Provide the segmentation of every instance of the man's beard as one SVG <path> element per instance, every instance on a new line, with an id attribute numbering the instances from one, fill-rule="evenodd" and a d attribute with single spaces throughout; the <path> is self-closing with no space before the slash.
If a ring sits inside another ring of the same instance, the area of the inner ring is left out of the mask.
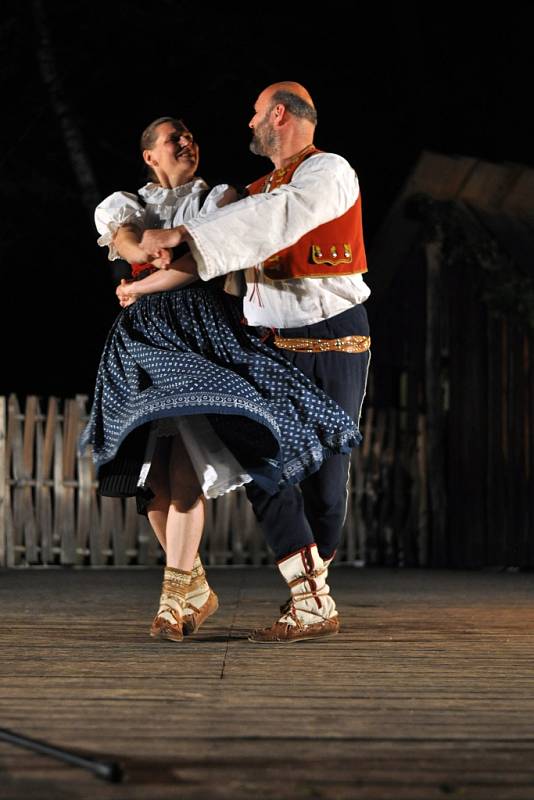
<path id="1" fill-rule="evenodd" d="M 256 128 L 249 146 L 250 151 L 257 155 L 269 157 L 273 155 L 278 150 L 279 140 L 278 135 L 272 127 L 267 121 L 263 121 Z"/>

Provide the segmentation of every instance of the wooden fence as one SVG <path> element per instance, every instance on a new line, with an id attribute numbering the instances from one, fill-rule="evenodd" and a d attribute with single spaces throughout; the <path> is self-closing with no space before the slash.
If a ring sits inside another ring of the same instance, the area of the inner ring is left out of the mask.
<path id="1" fill-rule="evenodd" d="M 86 397 L 67 399 L 27 397 L 22 410 L 15 394 L 0 400 L 0 566 L 55 565 L 101 566 L 148 565 L 161 562 L 162 552 L 145 518 L 137 514 L 134 501 L 100 497 L 90 454 L 77 455 L 77 441 L 87 418 Z M 426 471 L 426 428 L 423 416 L 419 418 L 416 431 L 407 431 L 403 411 L 377 410 L 368 405 L 362 421 L 363 445 L 353 453 L 350 475 L 348 505 L 343 541 L 337 555 L 340 561 L 379 564 L 427 564 L 428 542 Z M 202 545 L 202 554 L 206 564 L 264 564 L 272 560 L 243 489 L 207 503 L 207 523 Z"/>

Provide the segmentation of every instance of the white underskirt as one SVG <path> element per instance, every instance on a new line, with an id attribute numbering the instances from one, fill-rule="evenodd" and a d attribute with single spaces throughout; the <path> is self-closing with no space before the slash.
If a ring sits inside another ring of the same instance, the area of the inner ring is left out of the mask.
<path id="1" fill-rule="evenodd" d="M 152 425 L 147 451 L 138 485 L 144 485 L 149 472 L 151 461 L 157 438 L 164 436 L 173 436 L 179 433 L 189 456 L 205 497 L 211 499 L 227 493 L 252 481 L 251 477 L 219 438 L 205 414 L 157 419 Z"/>

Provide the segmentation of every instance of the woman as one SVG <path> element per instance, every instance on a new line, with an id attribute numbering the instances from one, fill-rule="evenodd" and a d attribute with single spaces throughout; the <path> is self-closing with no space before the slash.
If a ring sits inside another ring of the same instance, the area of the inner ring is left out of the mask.
<path id="1" fill-rule="evenodd" d="M 167 554 L 161 604 L 151 629 L 152 634 L 176 640 L 193 631 L 216 607 L 216 598 L 207 585 L 197 553 L 204 520 L 203 496 L 226 491 L 252 479 L 272 492 L 315 471 L 329 454 L 348 451 L 360 438 L 354 422 L 310 381 L 242 325 L 239 301 L 216 285 L 199 282 L 177 292 L 170 289 L 194 282 L 192 257 L 184 255 L 173 262 L 172 269 L 155 271 L 133 284 L 122 284 L 117 291 L 123 308 L 108 338 L 100 364 L 93 408 L 81 444 L 91 443 L 104 494 L 134 494 L 137 481 L 139 448 L 148 422 L 152 424 L 149 440 L 156 451 L 144 459 L 151 464 L 148 476 L 148 517 Z M 143 157 L 157 179 L 140 190 L 145 206 L 135 196 L 117 192 L 98 207 L 96 217 L 100 244 L 110 245 L 110 259 L 119 254 L 138 265 L 149 260 L 138 244 L 144 227 L 170 227 L 238 197 L 227 185 L 208 192 L 206 184 L 195 176 L 199 149 L 182 121 L 162 117 L 147 127 L 141 139 Z M 147 467 L 141 470 L 141 487 L 145 486 Z"/>

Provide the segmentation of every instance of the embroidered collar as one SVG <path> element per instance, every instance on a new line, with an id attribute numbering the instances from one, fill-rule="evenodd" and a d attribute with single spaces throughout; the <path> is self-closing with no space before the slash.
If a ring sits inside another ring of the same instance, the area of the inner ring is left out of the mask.
<path id="1" fill-rule="evenodd" d="M 314 144 L 310 144 L 296 154 L 282 167 L 273 171 L 271 175 L 271 181 L 277 181 L 285 175 L 289 168 L 290 168 L 297 162 L 302 159 L 307 155 L 312 152 L 316 150 Z"/>
<path id="2" fill-rule="evenodd" d="M 267 193 L 281 185 L 287 172 L 291 170 L 308 156 L 315 152 L 318 152 L 316 147 L 312 144 L 310 144 L 290 158 L 287 164 L 280 168 L 275 170 L 268 175 L 263 186 L 263 192 Z"/>
<path id="3" fill-rule="evenodd" d="M 173 205 L 177 198 L 203 191 L 209 187 L 203 179 L 199 178 L 195 179 L 185 184 L 172 188 L 166 188 L 156 183 L 150 182 L 138 190 L 138 194 L 149 204 L 166 205 Z"/>

